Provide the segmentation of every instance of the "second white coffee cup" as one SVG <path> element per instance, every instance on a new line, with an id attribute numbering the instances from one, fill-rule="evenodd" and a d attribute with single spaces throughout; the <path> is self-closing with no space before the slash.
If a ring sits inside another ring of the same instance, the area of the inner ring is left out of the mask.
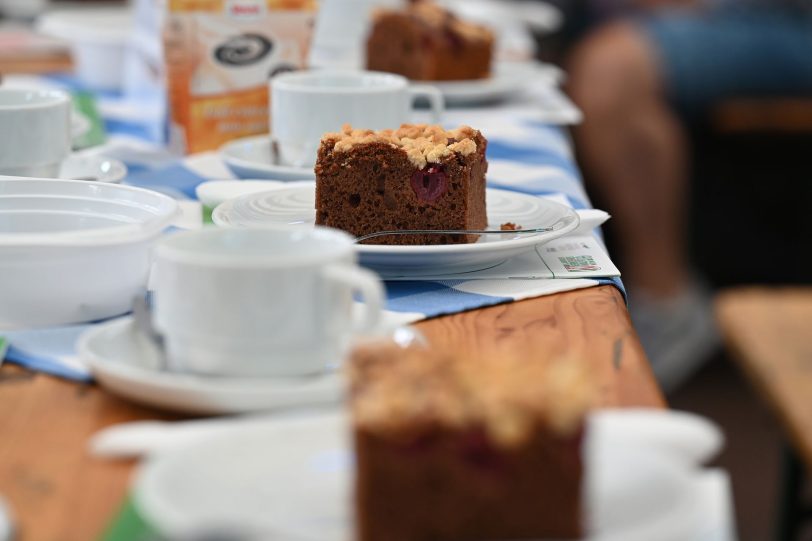
<path id="1" fill-rule="evenodd" d="M 71 104 L 69 95 L 63 92 L 54 90 L 0 89 L 0 175 L 16 176 L 45 177 L 52 178 L 58 175 L 61 162 L 67 157 L 71 149 L 71 128 L 70 124 Z"/>
<path id="2" fill-rule="evenodd" d="M 398 75 L 379 72 L 347 70 L 315 70 L 280 74 L 271 80 L 271 136 L 277 145 L 279 161 L 283 164 L 298 167 L 312 167 L 315 162 L 320 139 L 324 133 L 339 131 L 345 122 L 362 129 L 394 129 L 411 120 L 413 103 L 419 98 L 427 99 L 431 107 L 434 122 L 440 122 L 444 106 L 443 96 L 437 88 L 425 85 L 410 85 L 407 79 Z"/>
<path id="3" fill-rule="evenodd" d="M 372 330 L 377 327 L 383 307 L 383 288 L 375 274 L 357 266 L 353 240 L 349 235 L 333 229 L 280 226 L 254 229 L 226 229 L 212 228 L 175 234 L 162 241 L 157 247 L 154 283 L 154 325 L 164 338 L 169 368 L 176 371 L 225 376 L 293 376 L 317 373 L 341 359 L 354 333 Z M 364 301 L 363 315 L 353 311 L 353 293 L 359 293 Z"/>

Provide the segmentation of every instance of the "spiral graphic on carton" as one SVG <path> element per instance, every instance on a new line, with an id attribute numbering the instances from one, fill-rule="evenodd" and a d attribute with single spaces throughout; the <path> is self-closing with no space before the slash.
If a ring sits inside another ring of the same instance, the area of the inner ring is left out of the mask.
<path id="1" fill-rule="evenodd" d="M 220 63 L 235 66 L 243 66 L 252 64 L 261 60 L 269 54 L 273 48 L 273 44 L 267 37 L 257 34 L 243 34 L 231 38 L 223 44 L 217 47 L 214 52 L 214 56 Z"/>

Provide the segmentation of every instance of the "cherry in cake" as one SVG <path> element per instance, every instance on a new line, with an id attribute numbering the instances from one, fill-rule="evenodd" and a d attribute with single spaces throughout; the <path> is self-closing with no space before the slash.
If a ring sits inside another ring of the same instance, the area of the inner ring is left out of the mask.
<path id="1" fill-rule="evenodd" d="M 345 230 L 356 236 L 382 231 L 426 229 L 484 229 L 487 225 L 485 194 L 487 163 L 485 156 L 487 142 L 480 132 L 467 126 L 448 131 L 439 126 L 419 125 L 404 125 L 396 130 L 355 130 L 346 125 L 341 132 L 325 134 L 322 138 L 315 169 L 316 177 L 316 223 Z M 414 235 L 376 237 L 364 242 L 382 244 L 434 244 L 476 242 L 477 235 Z"/>
<path id="2" fill-rule="evenodd" d="M 463 21 L 448 11 L 429 1 L 417 1 L 402 9 L 383 9 L 376 12 L 373 18 L 372 28 L 367 40 L 367 69 L 397 73 L 415 80 L 467 80 L 489 77 L 494 39 L 492 32 L 483 26 Z"/>
<path id="3" fill-rule="evenodd" d="M 581 445 L 585 415 L 594 402 L 595 388 L 583 366 L 573 362 L 501 358 L 478 360 L 422 348 L 405 348 L 389 343 L 363 346 L 354 351 L 349 365 L 351 406 L 356 460 L 356 522 L 359 541 L 483 541 L 552 538 L 565 540 L 582 535 L 582 476 Z"/>

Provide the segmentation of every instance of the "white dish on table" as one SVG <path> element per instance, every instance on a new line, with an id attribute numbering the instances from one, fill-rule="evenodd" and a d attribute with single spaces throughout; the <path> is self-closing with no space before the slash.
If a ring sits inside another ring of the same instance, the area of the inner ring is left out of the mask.
<path id="1" fill-rule="evenodd" d="M 538 83 L 546 83 L 546 87 L 556 87 L 561 81 L 564 75 L 560 69 L 552 65 L 533 62 L 496 62 L 492 67 L 492 74 L 489 78 L 457 81 L 420 81 L 438 88 L 445 100 L 447 106 L 475 105 L 486 104 L 504 100 L 521 92 L 531 84 Z"/>
<path id="2" fill-rule="evenodd" d="M 579 216 L 573 209 L 540 197 L 504 190 L 488 188 L 486 194 L 489 229 L 499 229 L 501 224 L 511 222 L 519 225 L 524 229 L 547 227 L 555 227 L 554 231 L 536 234 L 508 234 L 483 235 L 477 242 L 469 244 L 400 246 L 359 244 L 358 251 L 361 263 L 384 275 L 432 275 L 471 272 L 496 265 L 507 259 L 567 234 L 578 227 Z M 302 181 L 271 191 L 246 195 L 223 203 L 214 210 L 212 217 L 214 224 L 225 227 L 245 227 L 275 224 L 299 224 L 311 227 L 315 222 L 315 183 Z"/>
<path id="3" fill-rule="evenodd" d="M 218 205 L 227 200 L 251 193 L 256 193 L 285 186 L 285 183 L 279 181 L 265 180 L 213 180 L 201 183 L 195 189 L 195 194 L 205 208 L 213 209 Z"/>
<path id="4" fill-rule="evenodd" d="M 271 419 L 266 423 L 235 426 L 225 434 L 210 434 L 172 447 L 151 457 L 137 474 L 133 492 L 135 506 L 150 525 L 171 538 L 188 538 L 205 531 L 262 538 L 319 541 L 350 541 L 353 537 L 353 456 L 347 417 L 340 412 Z M 589 436 L 585 447 L 586 495 L 586 519 L 590 532 L 587 541 L 681 541 L 694 538 L 703 521 L 703 507 L 696 497 L 695 464 L 684 463 L 642 445 L 628 445 L 623 438 Z"/>
<path id="5" fill-rule="evenodd" d="M 0 181 L 0 328 L 34 327 L 86 322 L 114 316 L 129 311 L 134 297 L 146 289 L 152 243 L 179 214 L 177 201 L 153 191 L 115 184 L 59 179 L 5 178 Z"/>
<path id="6" fill-rule="evenodd" d="M 170 372 L 161 369 L 162 359 L 158 349 L 137 331 L 132 317 L 126 317 L 92 327 L 78 339 L 77 348 L 80 358 L 88 365 L 98 383 L 114 394 L 145 405 L 177 412 L 200 414 L 228 414 L 338 403 L 344 395 L 343 379 L 338 371 L 327 371 L 322 374 L 307 377 L 265 378 L 212 377 Z"/>
<path id="7" fill-rule="evenodd" d="M 245 137 L 234 140 L 224 145 L 220 150 L 220 155 L 226 165 L 240 178 L 266 179 L 284 181 L 306 180 L 315 178 L 313 167 L 298 167 L 282 165 L 274 158 L 271 140 L 269 134 L 264 135 Z"/>

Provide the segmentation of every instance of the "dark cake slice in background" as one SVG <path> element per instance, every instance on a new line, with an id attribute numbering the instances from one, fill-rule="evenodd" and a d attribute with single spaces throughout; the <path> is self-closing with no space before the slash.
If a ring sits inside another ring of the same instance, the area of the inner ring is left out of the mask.
<path id="1" fill-rule="evenodd" d="M 367 69 L 397 73 L 414 80 L 465 80 L 487 78 L 490 72 L 494 36 L 490 30 L 482 26 L 461 20 L 452 13 L 429 1 L 418 1 L 402 9 L 384 9 L 377 11 L 373 17 L 372 27 L 367 42 Z"/>
<path id="2" fill-rule="evenodd" d="M 396 130 L 355 130 L 346 125 L 342 132 L 325 134 L 322 139 L 315 168 L 316 178 L 316 223 L 341 229 L 358 236 L 381 231 L 427 229 L 484 229 L 487 225 L 485 190 L 487 163 L 485 156 L 487 142 L 480 132 L 467 126 L 448 131 L 439 126 L 419 125 L 405 125 Z M 429 234 L 378 237 L 365 242 L 373 244 L 436 244 L 476 242 L 478 235 L 451 235 Z"/>
<path id="3" fill-rule="evenodd" d="M 466 359 L 450 354 L 419 348 L 405 348 L 388 344 L 364 346 L 355 350 L 349 366 L 356 461 L 356 522 L 359 541 L 477 541 L 578 538 L 582 533 L 582 473 L 581 445 L 585 416 L 595 397 L 595 387 L 581 364 L 562 361 L 503 359 Z"/>

